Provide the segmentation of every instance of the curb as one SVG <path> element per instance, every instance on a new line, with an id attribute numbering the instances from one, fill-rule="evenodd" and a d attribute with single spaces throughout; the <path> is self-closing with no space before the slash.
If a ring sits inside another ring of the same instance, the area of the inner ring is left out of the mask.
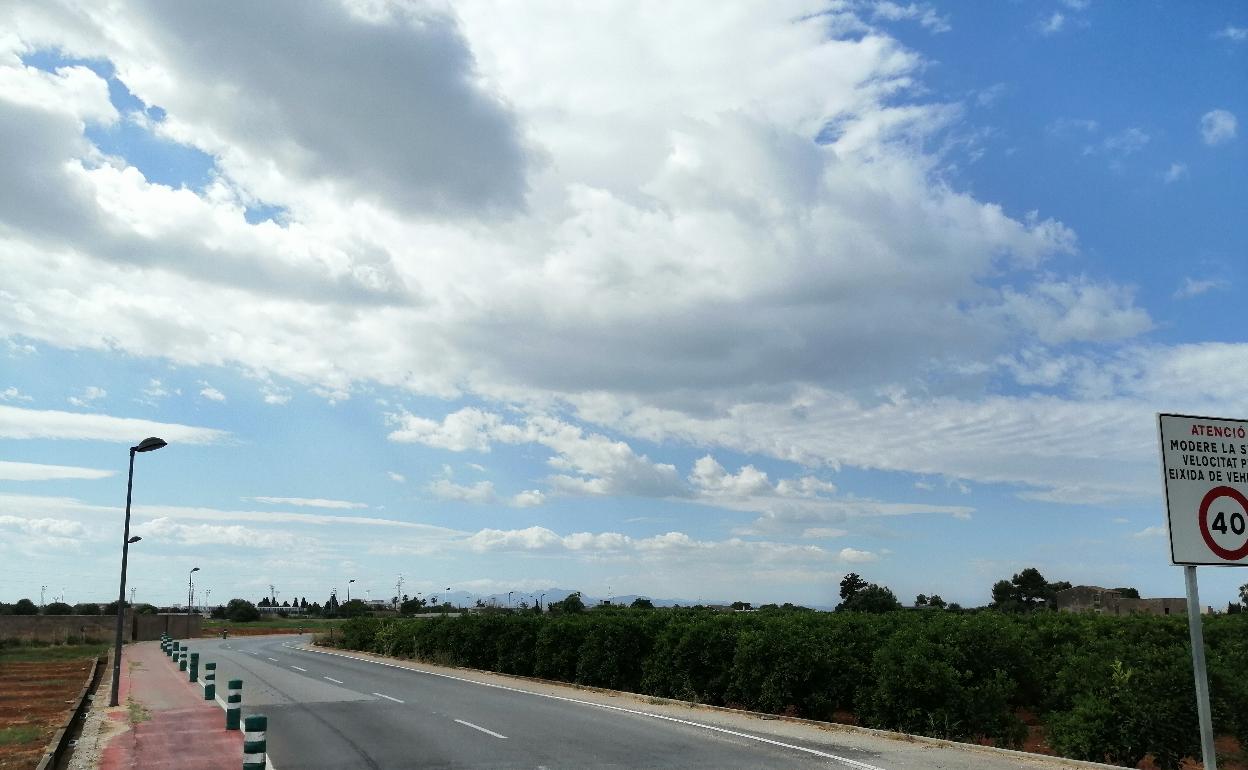
<path id="1" fill-rule="evenodd" d="M 93 662 L 84 686 L 75 700 L 75 705 L 67 711 L 67 715 L 46 748 L 42 758 L 36 767 L 36 770 L 49 770 L 58 762 L 66 748 L 70 728 L 75 719 L 82 713 L 101 661 L 104 656 L 97 656 Z"/>
<path id="2" fill-rule="evenodd" d="M 1024 760 L 1053 767 L 1078 768 L 1088 770 L 1125 770 L 1121 766 L 995 747 L 832 722 L 758 712 L 712 705 L 559 681 L 472 668 L 425 662 L 414 658 L 397 658 L 356 650 L 350 650 L 334 647 L 336 654 L 363 660 L 395 661 L 491 675 L 518 681 L 524 681 L 551 686 L 558 686 L 613 696 L 643 699 L 648 703 L 686 707 L 693 710 L 702 710 L 753 717 L 768 721 L 781 721 L 812 726 L 831 732 L 849 732 L 897 741 L 999 756 L 1017 760 Z M 296 648 L 311 652 L 325 652 L 313 645 L 305 644 Z"/>

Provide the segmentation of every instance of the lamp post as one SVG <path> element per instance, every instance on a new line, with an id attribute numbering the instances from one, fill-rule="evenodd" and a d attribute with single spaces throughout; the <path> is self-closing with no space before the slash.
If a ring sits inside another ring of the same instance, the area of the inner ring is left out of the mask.
<path id="1" fill-rule="evenodd" d="M 196 566 L 191 569 L 188 573 L 188 592 L 187 613 L 188 617 L 192 614 L 193 592 L 193 583 L 192 579 L 193 573 L 200 570 L 200 568 Z"/>
<path id="2" fill-rule="evenodd" d="M 544 599 L 547 593 L 542 593 L 539 602 L 539 611 L 543 611 L 544 603 Z"/>
<path id="3" fill-rule="evenodd" d="M 168 445 L 165 441 L 156 437 L 149 437 L 130 448 L 124 528 L 123 535 L 123 549 L 116 626 L 113 670 L 109 706 L 117 706 L 121 664 L 125 602 L 126 575 L 128 556 L 128 547 L 131 542 L 136 542 L 142 538 L 136 537 L 132 539 L 129 533 L 132 493 L 134 461 L 136 453 L 156 450 Z"/>
<path id="4" fill-rule="evenodd" d="M 350 584 L 357 581 L 354 579 L 349 579 L 347 589 L 347 600 L 348 604 L 351 601 L 350 596 Z"/>
<path id="5" fill-rule="evenodd" d="M 508 593 L 507 606 L 509 610 L 511 607 L 511 599 L 512 595 L 514 592 L 513 591 L 509 591 Z"/>

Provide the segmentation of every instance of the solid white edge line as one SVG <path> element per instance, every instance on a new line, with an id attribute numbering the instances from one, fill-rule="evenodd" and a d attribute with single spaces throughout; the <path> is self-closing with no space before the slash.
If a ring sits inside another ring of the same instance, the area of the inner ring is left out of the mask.
<path id="1" fill-rule="evenodd" d="M 301 672 L 305 672 L 308 670 L 297 666 L 291 665 L 290 668 Z"/>
<path id="2" fill-rule="evenodd" d="M 596 703 L 568 697 L 535 692 L 493 683 L 482 682 L 442 673 L 422 670 L 345 654 L 304 648 L 303 651 L 334 656 L 403 670 L 418 674 L 439 677 L 471 684 L 539 697 L 636 715 L 676 723 L 743 738 L 779 747 L 806 753 L 836 761 L 859 770 L 885 770 L 880 767 L 826 752 L 703 723 L 611 705 Z"/>
<path id="3" fill-rule="evenodd" d="M 322 677 L 322 678 L 340 685 L 345 683 L 343 681 L 335 679 L 331 677 L 325 676 Z"/>
<path id="4" fill-rule="evenodd" d="M 453 721 L 479 731 L 501 739 L 506 739 L 508 737 L 462 719 L 456 719 Z"/>
<path id="5" fill-rule="evenodd" d="M 376 692 L 371 693 L 376 696 L 390 700 L 397 703 L 403 704 L 405 701 L 399 699 L 391 696 Z"/>

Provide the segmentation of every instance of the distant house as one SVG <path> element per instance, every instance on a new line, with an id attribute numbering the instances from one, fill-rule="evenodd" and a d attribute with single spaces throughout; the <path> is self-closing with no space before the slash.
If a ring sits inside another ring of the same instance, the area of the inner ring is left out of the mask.
<path id="1" fill-rule="evenodd" d="M 1187 602 L 1185 598 L 1134 598 L 1123 596 L 1121 592 L 1096 586 L 1076 586 L 1056 592 L 1053 605 L 1060 612 L 1087 612 L 1122 616 L 1134 614 L 1147 614 L 1163 616 L 1172 615 L 1185 615 L 1187 611 Z M 1210 611 L 1208 607 L 1201 607 L 1202 614 Z"/>

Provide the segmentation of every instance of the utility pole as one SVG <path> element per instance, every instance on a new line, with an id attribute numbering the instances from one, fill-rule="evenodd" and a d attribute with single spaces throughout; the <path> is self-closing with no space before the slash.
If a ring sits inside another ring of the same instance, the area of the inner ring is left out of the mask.
<path id="1" fill-rule="evenodd" d="M 275 604 L 276 598 L 274 591 L 275 587 L 273 584 L 269 584 L 270 592 L 270 596 L 271 604 Z"/>
<path id="2" fill-rule="evenodd" d="M 402 598 L 402 593 L 401 589 L 404 579 L 402 574 L 399 574 L 396 585 L 395 610 L 399 609 Z"/>
<path id="3" fill-rule="evenodd" d="M 137 589 L 131 586 L 130 593 L 130 603 L 133 607 L 135 595 Z"/>
<path id="4" fill-rule="evenodd" d="M 45 605 L 45 594 L 47 587 L 46 585 L 41 585 L 41 590 L 40 594 L 41 598 L 40 605 L 41 607 Z"/>

